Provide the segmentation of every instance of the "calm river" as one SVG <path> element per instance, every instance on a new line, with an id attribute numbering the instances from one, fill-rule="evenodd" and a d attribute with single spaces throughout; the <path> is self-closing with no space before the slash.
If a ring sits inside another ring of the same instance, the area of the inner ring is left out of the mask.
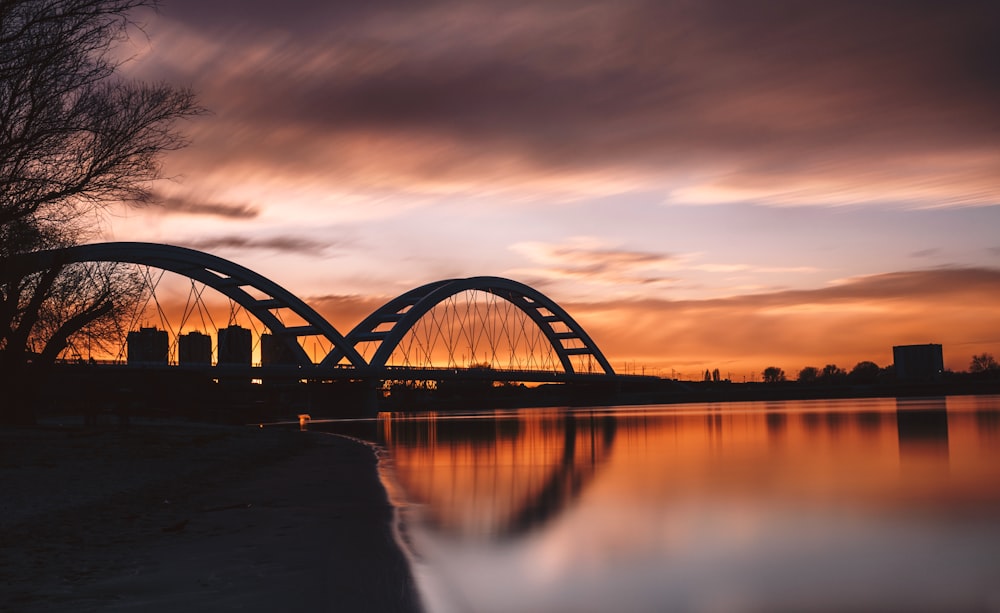
<path id="1" fill-rule="evenodd" d="M 415 570 L 430 613 L 514 611 L 1000 611 L 1000 396 L 904 400 L 884 399 L 767 402 L 579 409 L 529 409 L 470 415 L 383 415 L 379 422 L 380 444 L 389 451 L 382 471 L 396 503 L 402 506 L 405 535 L 415 555 Z"/>

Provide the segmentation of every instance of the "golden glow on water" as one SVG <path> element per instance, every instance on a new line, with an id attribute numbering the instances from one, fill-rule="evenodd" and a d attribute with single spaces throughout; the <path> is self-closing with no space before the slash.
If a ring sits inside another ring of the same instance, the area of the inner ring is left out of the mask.
<path id="1" fill-rule="evenodd" d="M 956 412 L 945 419 L 942 404 L 877 400 L 860 402 L 871 405 L 847 412 L 826 411 L 821 404 L 761 406 L 753 412 L 733 412 L 719 406 L 707 406 L 704 412 L 566 412 L 532 409 L 457 419 L 433 415 L 414 419 L 382 419 L 383 433 L 400 481 L 414 500 L 426 505 L 434 526 L 466 535 L 501 530 L 519 511 L 530 507 L 552 480 L 561 479 L 566 494 L 575 490 L 577 481 L 585 481 L 593 496 L 609 496 L 626 503 L 629 499 L 673 498 L 703 494 L 778 498 L 802 502 L 836 503 L 847 496 L 851 504 L 894 505 L 913 499 L 931 500 L 945 492 L 951 500 L 1000 497 L 1000 493 L 980 488 L 981 479 L 1000 480 L 1000 465 L 983 461 L 983 454 L 995 453 L 996 431 L 984 434 L 975 414 Z M 910 412 L 931 422 L 907 431 Z"/>
<path id="2" fill-rule="evenodd" d="M 719 589 L 733 589 L 731 610 L 827 606 L 833 609 L 902 608 L 928 597 L 962 609 L 1000 595 L 992 580 L 1000 577 L 1000 558 L 983 555 L 1000 547 L 1000 398 L 917 400 L 880 399 L 578 410 L 525 410 L 460 417 L 381 417 L 380 429 L 398 483 L 415 512 L 408 516 L 415 544 L 435 572 L 459 594 L 442 597 L 439 608 L 457 600 L 488 603 L 476 610 L 609 610 L 627 588 L 635 604 L 625 610 L 712 608 Z M 939 583 L 905 591 L 910 571 L 933 574 Z M 780 576 L 799 583 L 793 590 Z"/>
<path id="3" fill-rule="evenodd" d="M 528 530 L 541 519 L 550 500 L 572 496 L 582 482 L 590 479 L 597 463 L 608 450 L 608 441 L 593 418 L 540 410 L 522 410 L 500 420 L 489 417 L 468 417 L 458 420 L 431 415 L 414 420 L 402 418 L 382 420 L 383 435 L 392 455 L 396 475 L 415 503 L 426 505 L 426 521 L 435 526 L 466 536 L 490 536 L 498 531 L 517 532 Z"/>

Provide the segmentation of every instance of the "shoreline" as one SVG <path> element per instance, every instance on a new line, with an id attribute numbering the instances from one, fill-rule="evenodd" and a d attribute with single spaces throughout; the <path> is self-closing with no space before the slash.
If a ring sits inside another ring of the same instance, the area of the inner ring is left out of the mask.
<path id="1" fill-rule="evenodd" d="M 0 482 L 5 490 L 0 503 L 0 570 L 8 586 L 0 596 L 0 609 L 24 611 L 80 611 L 273 610 L 296 611 L 351 610 L 421 611 L 423 607 L 407 554 L 395 538 L 396 511 L 382 483 L 374 449 L 348 438 L 316 432 L 170 422 L 134 424 L 128 429 L 57 427 L 0 429 Z"/>

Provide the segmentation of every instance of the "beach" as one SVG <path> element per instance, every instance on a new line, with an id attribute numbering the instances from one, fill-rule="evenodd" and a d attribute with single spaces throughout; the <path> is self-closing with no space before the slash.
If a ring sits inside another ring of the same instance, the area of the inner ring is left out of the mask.
<path id="1" fill-rule="evenodd" d="M 110 425 L 87 429 L 74 425 L 49 424 L 33 428 L 0 429 L 0 578 L 0 611 L 420 611 L 421 606 L 406 558 L 394 538 L 395 513 L 378 478 L 375 451 L 362 443 L 333 435 L 282 428 L 264 428 L 171 422 L 134 424 L 125 429 Z"/>

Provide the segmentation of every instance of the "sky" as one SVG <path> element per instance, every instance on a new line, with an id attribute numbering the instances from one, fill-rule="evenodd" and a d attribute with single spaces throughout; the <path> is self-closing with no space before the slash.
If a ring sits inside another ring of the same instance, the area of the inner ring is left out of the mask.
<path id="1" fill-rule="evenodd" d="M 210 113 L 180 125 L 191 144 L 165 157 L 158 206 L 113 211 L 104 228 L 107 239 L 166 242 L 205 250 L 256 270 L 307 300 L 345 333 L 370 310 L 414 286 L 445 278 L 495 274 L 530 284 L 560 304 L 586 329 L 618 370 L 700 377 L 706 368 L 749 381 L 773 364 L 793 376 L 806 365 L 891 364 L 893 344 L 942 343 L 947 368 L 966 370 L 973 353 L 1000 353 L 1000 26 L 1000 4 L 989 1 L 616 0 L 228 1 L 164 0 L 158 12 L 136 15 L 142 27 L 124 47 L 126 76 L 193 88 Z"/>

